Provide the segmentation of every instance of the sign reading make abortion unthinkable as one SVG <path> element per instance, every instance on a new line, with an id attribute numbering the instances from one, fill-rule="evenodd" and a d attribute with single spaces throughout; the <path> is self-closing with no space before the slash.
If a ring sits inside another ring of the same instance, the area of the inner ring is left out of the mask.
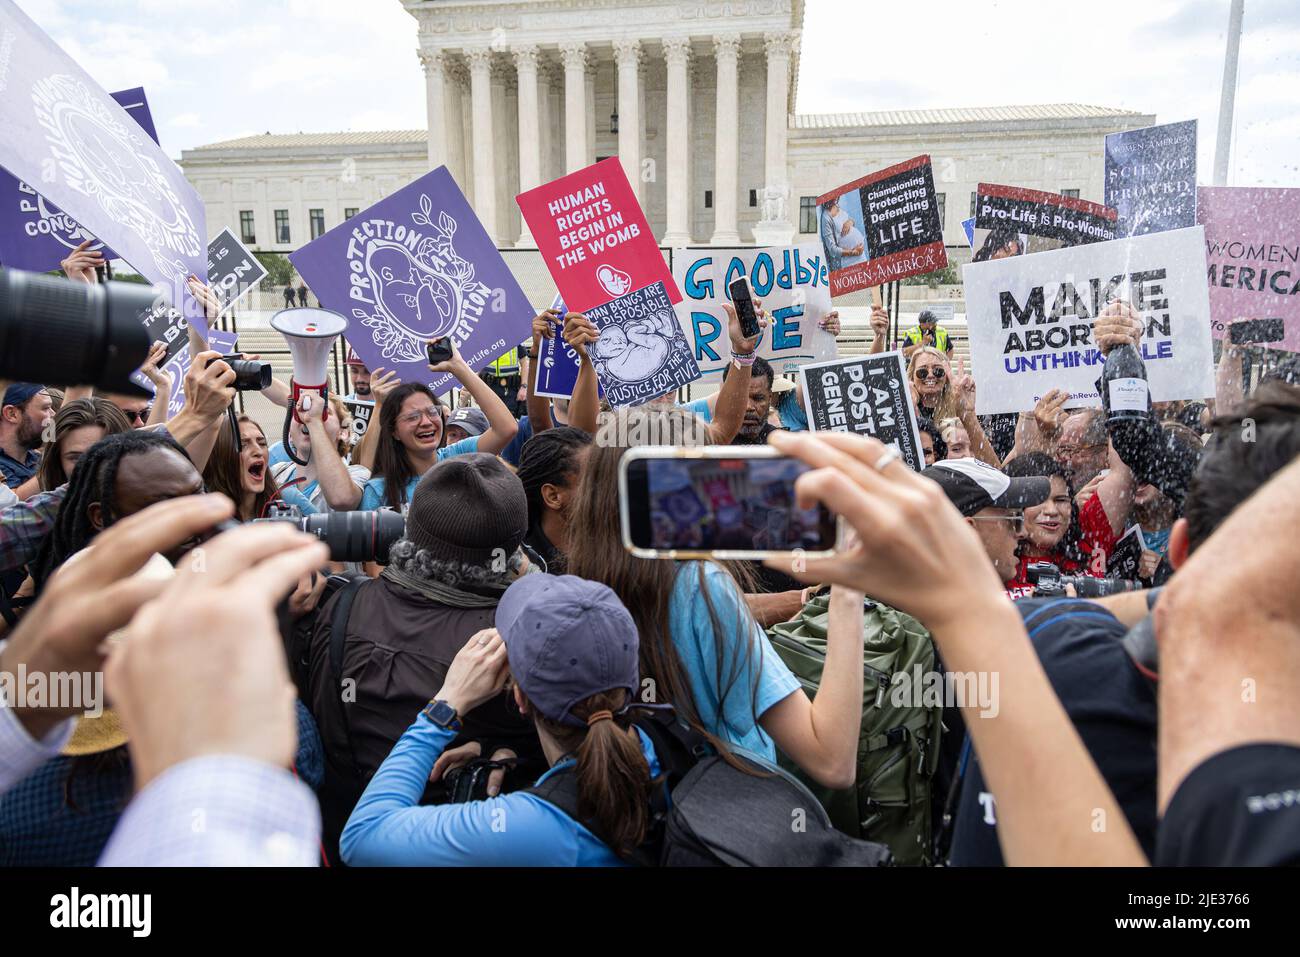
<path id="1" fill-rule="evenodd" d="M 899 350 L 809 364 L 801 368 L 802 385 L 807 402 L 809 429 L 813 431 L 840 431 L 871 436 L 898 450 L 907 466 L 918 471 L 925 468 L 915 410 L 908 385 L 903 356 Z"/>
<path id="2" fill-rule="evenodd" d="M 1120 238 L 1196 226 L 1197 122 L 1192 120 L 1110 134 L 1105 137 L 1105 204 L 1117 210 Z"/>
<path id="3" fill-rule="evenodd" d="M 674 275 L 685 296 L 676 311 L 704 376 L 718 378 L 731 358 L 724 304 L 731 302 L 729 287 L 736 278 L 747 277 L 753 296 L 761 301 L 770 323 L 757 344 L 757 354 L 771 363 L 777 374 L 795 372 L 805 362 L 834 358 L 837 354 L 835 337 L 817 325 L 831 309 L 828 271 L 821 247 L 814 244 L 751 249 L 726 254 L 713 250 L 678 250 L 674 256 Z"/>
<path id="4" fill-rule="evenodd" d="M 36 271 L 54 270 L 69 253 L 92 235 L 58 207 L 44 198 L 37 189 L 0 170 L 0 264 L 15 268 Z M 110 94 L 157 144 L 158 139 L 143 88 L 135 88 Z M 100 241 L 88 247 L 102 254 L 106 260 L 120 257 Z"/>
<path id="5" fill-rule="evenodd" d="M 1198 218 L 1205 230 L 1208 287 L 1214 338 L 1228 338 L 1228 326 L 1240 319 L 1237 341 L 1300 353 L 1300 188 L 1202 187 L 1198 191 Z"/>
<path id="6" fill-rule="evenodd" d="M 1091 320 L 1112 300 L 1127 300 L 1138 313 L 1145 327 L 1141 350 L 1153 401 L 1202 399 L 1215 393 L 1205 266 L 1204 229 L 1196 227 L 967 265 L 963 268 L 972 373 L 979 384 L 976 409 L 980 414 L 1028 411 L 1052 387 L 1068 391 L 1067 407 L 1098 406 L 1102 403 L 1095 386 L 1105 360 L 1092 342 Z"/>
<path id="7" fill-rule="evenodd" d="M 185 277 L 205 274 L 204 212 L 201 199 L 176 165 L 114 99 L 9 0 L 0 0 L 0 164 L 17 179 L 38 187 L 41 195 L 106 244 L 151 282 L 162 285 L 161 293 L 202 326 L 200 311 L 186 290 Z"/>
<path id="8" fill-rule="evenodd" d="M 470 367 L 476 371 L 531 336 L 532 307 L 445 166 L 433 170 L 291 254 L 289 259 L 323 305 L 348 319 L 347 339 L 368 369 L 396 370 L 401 380 L 425 382 L 438 395 L 457 385 L 451 374 L 428 371 L 426 340 L 449 335 Z"/>
<path id="9" fill-rule="evenodd" d="M 699 378 L 700 371 L 663 283 L 657 283 L 586 311 L 586 315 L 600 329 L 600 338 L 587 348 L 606 396 L 612 407 L 638 405 L 677 389 Z"/>
<path id="10" fill-rule="evenodd" d="M 977 188 L 975 221 L 972 236 L 973 262 L 1116 239 L 1116 210 L 1076 198 L 1025 188 L 980 183 Z"/>
<path id="11" fill-rule="evenodd" d="M 926 154 L 878 171 L 817 198 L 819 230 L 830 273 L 830 293 L 834 297 L 895 280 L 944 268 L 947 263 L 930 159 Z"/>
<path id="12" fill-rule="evenodd" d="M 612 157 L 516 196 L 516 201 L 558 289 L 569 308 L 582 312 L 654 283 L 662 281 L 673 303 L 682 298 L 618 158 Z"/>

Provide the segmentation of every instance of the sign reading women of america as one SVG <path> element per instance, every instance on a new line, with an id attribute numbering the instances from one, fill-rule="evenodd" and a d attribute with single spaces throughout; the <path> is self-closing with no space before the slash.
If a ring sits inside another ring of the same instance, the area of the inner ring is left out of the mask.
<path id="1" fill-rule="evenodd" d="M 96 238 L 58 207 L 44 198 L 36 188 L 0 170 L 0 264 L 15 268 L 36 271 L 55 270 L 69 253 L 83 242 Z M 158 140 L 143 88 L 135 88 L 110 94 L 154 141 Z M 100 252 L 106 260 L 120 258 L 116 253 L 97 240 L 88 249 Z"/>
<path id="2" fill-rule="evenodd" d="M 830 272 L 830 295 L 834 297 L 942 268 L 948 265 L 929 155 L 922 155 L 866 176 L 817 198 L 819 231 Z"/>
<path id="3" fill-rule="evenodd" d="M 18 180 L 37 186 L 42 196 L 107 245 L 160 289 L 158 293 L 202 326 L 201 312 L 187 292 L 185 277 L 206 274 L 206 234 L 202 201 L 178 168 L 117 102 L 9 0 L 0 0 L 0 165 Z"/>
<path id="4" fill-rule="evenodd" d="M 516 201 L 561 295 L 570 308 L 582 312 L 658 281 L 663 283 L 674 304 L 682 298 L 618 158 L 612 157 L 516 196 Z"/>
<path id="5" fill-rule="evenodd" d="M 638 405 L 678 389 L 700 377 L 700 370 L 663 283 L 655 283 L 585 312 L 600 331 L 599 339 L 587 347 L 606 397 L 613 407 Z"/>
<path id="6" fill-rule="evenodd" d="M 871 355 L 850 357 L 804 365 L 800 370 L 804 394 L 807 400 L 809 429 L 813 431 L 838 431 L 871 436 L 898 450 L 907 466 L 918 472 L 925 468 L 916 414 L 901 352 L 891 351 Z"/>
<path id="7" fill-rule="evenodd" d="M 436 395 L 457 386 L 450 373 L 429 371 L 425 343 L 449 335 L 465 361 L 476 371 L 531 336 L 532 307 L 446 167 L 431 171 L 291 254 L 289 259 L 323 305 L 348 319 L 347 339 L 368 369 L 396 370 L 401 380 L 427 383 Z"/>
<path id="8" fill-rule="evenodd" d="M 831 309 L 828 268 L 821 247 L 813 243 L 795 246 L 750 249 L 726 254 L 710 250 L 678 250 L 674 256 L 674 275 L 684 295 L 676 310 L 704 377 L 719 379 L 731 356 L 724 305 L 730 302 L 730 283 L 738 278 L 747 277 L 752 294 L 761 301 L 771 323 L 762 332 L 756 353 L 771 363 L 776 374 L 796 372 L 802 363 L 833 358 L 837 355 L 835 336 L 817 326 Z"/>
<path id="9" fill-rule="evenodd" d="M 963 267 L 972 372 L 977 384 L 977 411 L 982 414 L 1028 411 L 1052 387 L 1067 391 L 1067 407 L 1098 407 L 1102 403 L 1095 386 L 1105 360 L 1092 341 L 1092 319 L 1112 300 L 1127 300 L 1145 325 L 1141 348 L 1153 401 L 1202 399 L 1215 394 L 1203 227 L 1192 228 L 970 264 Z"/>

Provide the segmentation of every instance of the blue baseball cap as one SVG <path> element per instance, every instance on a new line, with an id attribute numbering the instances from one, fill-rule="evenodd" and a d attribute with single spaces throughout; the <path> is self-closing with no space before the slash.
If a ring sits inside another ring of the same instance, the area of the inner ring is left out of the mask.
<path id="1" fill-rule="evenodd" d="M 545 718 L 574 727 L 586 727 L 586 722 L 570 713 L 574 705 L 594 695 L 620 688 L 627 689 L 631 703 L 639 683 L 639 643 L 635 621 L 614 592 L 608 586 L 577 577 L 536 574 L 519 578 L 506 589 L 496 609 L 495 625 L 506 646 L 511 673 L 522 692 Z"/>
<path id="2" fill-rule="evenodd" d="M 3 406 L 22 406 L 38 393 L 45 390 L 45 386 L 40 384 L 20 382 L 10 383 L 4 392 Z"/>

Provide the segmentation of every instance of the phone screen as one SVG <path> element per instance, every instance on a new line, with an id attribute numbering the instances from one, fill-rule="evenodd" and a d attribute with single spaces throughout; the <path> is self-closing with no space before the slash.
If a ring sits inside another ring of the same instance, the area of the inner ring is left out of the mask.
<path id="1" fill-rule="evenodd" d="M 832 551 L 836 542 L 835 517 L 822 506 L 802 510 L 795 506 L 794 481 L 809 468 L 798 459 L 784 458 L 734 458 L 644 458 L 627 461 L 627 500 L 623 502 L 633 548 L 649 550 L 752 552 Z"/>
<path id="2" fill-rule="evenodd" d="M 732 282 L 729 287 L 730 294 L 739 319 L 742 335 L 746 338 L 751 338 L 759 333 L 760 329 L 757 316 L 750 293 L 748 282 L 742 277 Z"/>
<path id="3" fill-rule="evenodd" d="M 1285 336 L 1285 325 L 1282 318 L 1267 318 L 1247 320 L 1231 324 L 1229 328 L 1230 341 L 1235 345 L 1281 341 Z"/>

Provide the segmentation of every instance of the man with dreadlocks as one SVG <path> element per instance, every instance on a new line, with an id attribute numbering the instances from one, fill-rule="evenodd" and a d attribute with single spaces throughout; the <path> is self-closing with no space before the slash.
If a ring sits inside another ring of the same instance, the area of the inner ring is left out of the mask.
<path id="1" fill-rule="evenodd" d="M 181 445 L 167 433 L 136 430 L 105 437 L 85 452 L 74 470 L 53 528 L 45 540 L 30 570 L 38 595 L 53 572 L 73 554 L 86 547 L 97 534 L 117 521 L 160 501 L 204 492 L 203 480 Z"/>

